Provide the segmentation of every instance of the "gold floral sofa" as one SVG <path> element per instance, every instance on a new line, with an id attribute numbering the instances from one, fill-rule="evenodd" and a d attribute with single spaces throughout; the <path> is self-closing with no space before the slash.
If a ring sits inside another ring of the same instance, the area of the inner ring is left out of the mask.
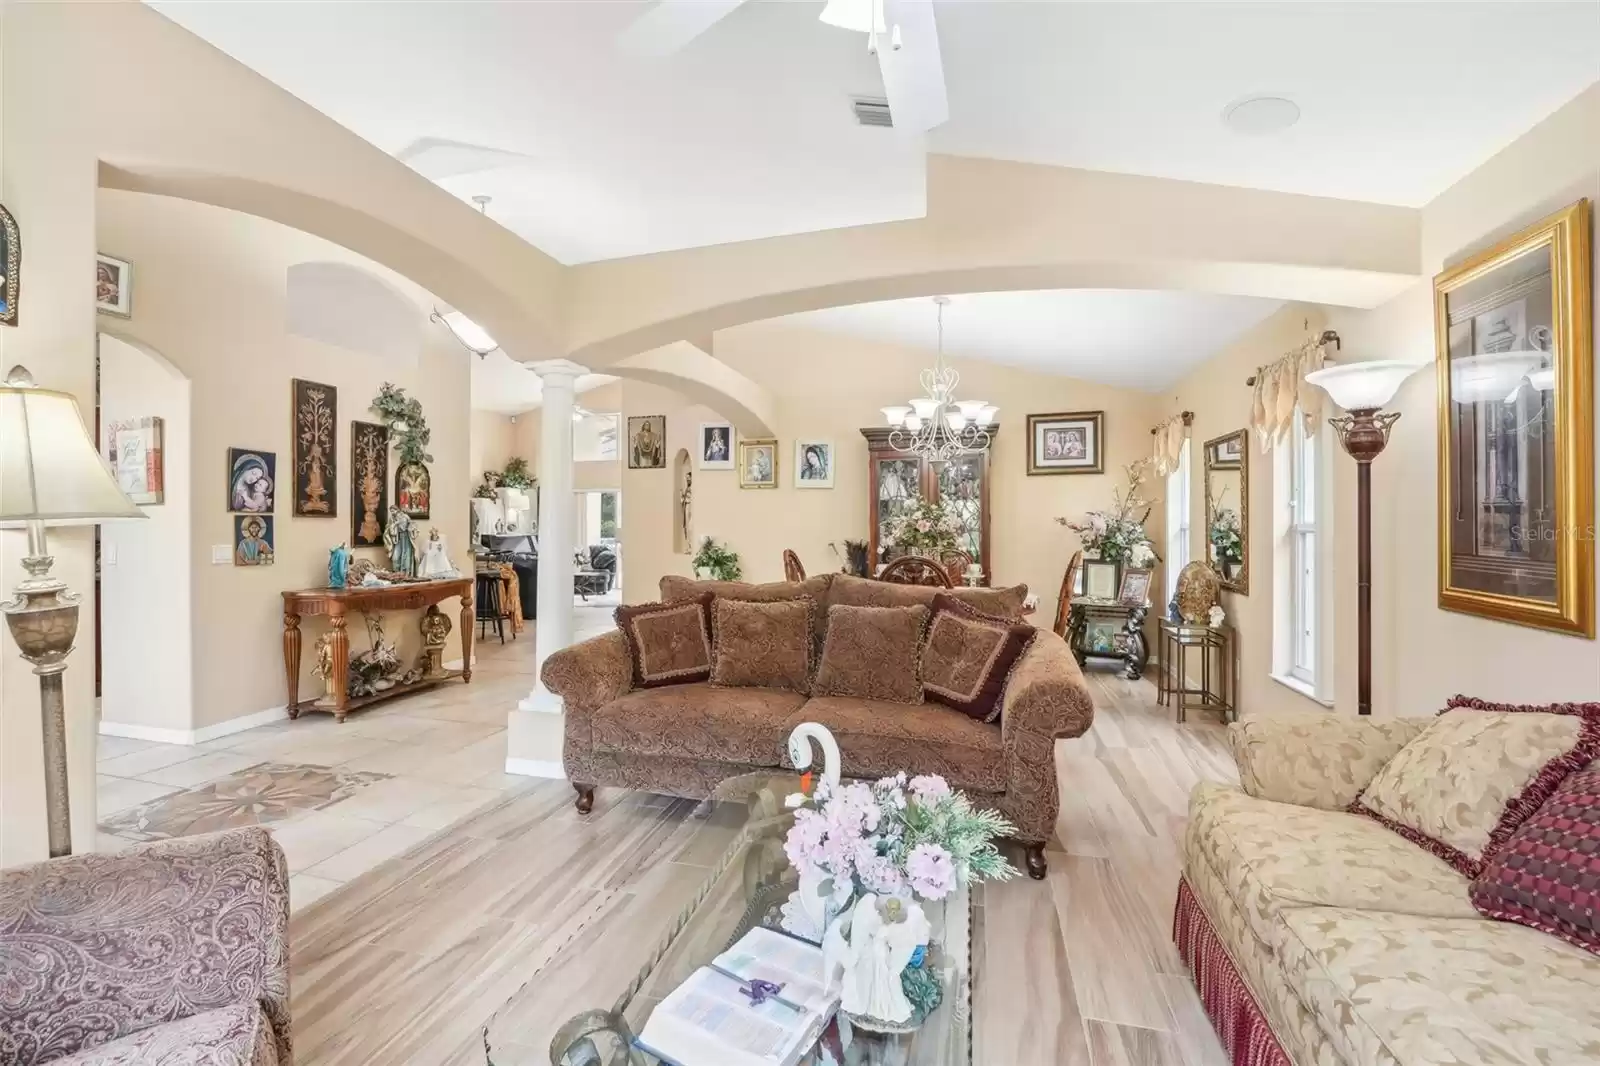
<path id="1" fill-rule="evenodd" d="M 1346 811 L 1385 765 L 1429 724 L 1430 718 L 1381 720 L 1298 715 L 1249 718 L 1229 728 L 1242 788 L 1202 783 L 1191 798 L 1173 935 L 1214 1025 L 1235 1066 L 1571 1066 L 1600 1063 L 1600 957 L 1535 929 L 1485 918 L 1472 907 L 1467 876 L 1374 819 Z"/>

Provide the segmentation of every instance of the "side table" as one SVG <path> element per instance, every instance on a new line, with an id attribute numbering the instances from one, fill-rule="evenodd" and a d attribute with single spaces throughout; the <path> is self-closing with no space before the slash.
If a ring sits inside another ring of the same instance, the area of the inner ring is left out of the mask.
<path id="1" fill-rule="evenodd" d="M 1159 628 L 1161 666 L 1157 702 L 1162 706 L 1173 700 L 1176 707 L 1176 721 L 1184 722 L 1189 708 L 1220 712 L 1224 722 L 1231 722 L 1237 719 L 1237 654 L 1234 628 L 1230 625 L 1212 626 L 1200 624 L 1176 623 L 1161 618 Z M 1200 658 L 1199 685 L 1190 682 L 1189 655 L 1191 649 L 1198 649 Z"/>
<path id="2" fill-rule="evenodd" d="M 1081 669 L 1089 659 L 1107 659 L 1124 663 L 1123 678 L 1139 681 L 1148 660 L 1148 650 L 1142 627 L 1149 609 L 1149 603 L 1138 606 L 1125 605 L 1113 598 L 1081 596 L 1070 602 L 1067 641 Z"/>

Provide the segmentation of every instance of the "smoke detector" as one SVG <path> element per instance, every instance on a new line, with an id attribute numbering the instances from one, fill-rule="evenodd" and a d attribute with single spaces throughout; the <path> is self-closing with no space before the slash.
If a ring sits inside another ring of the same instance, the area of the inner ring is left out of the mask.
<path id="1" fill-rule="evenodd" d="M 1301 113 L 1299 106 L 1285 97 L 1269 95 L 1256 95 L 1236 101 L 1224 109 L 1223 118 L 1225 124 L 1238 133 L 1257 136 L 1278 133 L 1291 127 L 1300 119 Z"/>

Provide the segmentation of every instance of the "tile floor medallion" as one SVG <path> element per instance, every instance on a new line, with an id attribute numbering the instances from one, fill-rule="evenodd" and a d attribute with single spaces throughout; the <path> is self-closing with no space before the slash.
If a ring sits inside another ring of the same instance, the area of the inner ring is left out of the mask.
<path id="1" fill-rule="evenodd" d="M 200 786 L 152 800 L 114 814 L 101 823 L 101 829 L 129 840 L 152 841 L 249 825 L 263 825 L 285 820 L 300 812 L 324 808 L 352 796 L 368 785 L 389 779 L 391 775 L 372 771 L 355 771 L 323 766 L 263 762 Z"/>

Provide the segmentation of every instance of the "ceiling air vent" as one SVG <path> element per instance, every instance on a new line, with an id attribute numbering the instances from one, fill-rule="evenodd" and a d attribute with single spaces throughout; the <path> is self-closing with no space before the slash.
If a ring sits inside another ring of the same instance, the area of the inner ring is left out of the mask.
<path id="1" fill-rule="evenodd" d="M 859 124 L 865 126 L 890 128 L 894 125 L 888 102 L 885 98 L 865 97 L 851 97 L 852 109 Z"/>

